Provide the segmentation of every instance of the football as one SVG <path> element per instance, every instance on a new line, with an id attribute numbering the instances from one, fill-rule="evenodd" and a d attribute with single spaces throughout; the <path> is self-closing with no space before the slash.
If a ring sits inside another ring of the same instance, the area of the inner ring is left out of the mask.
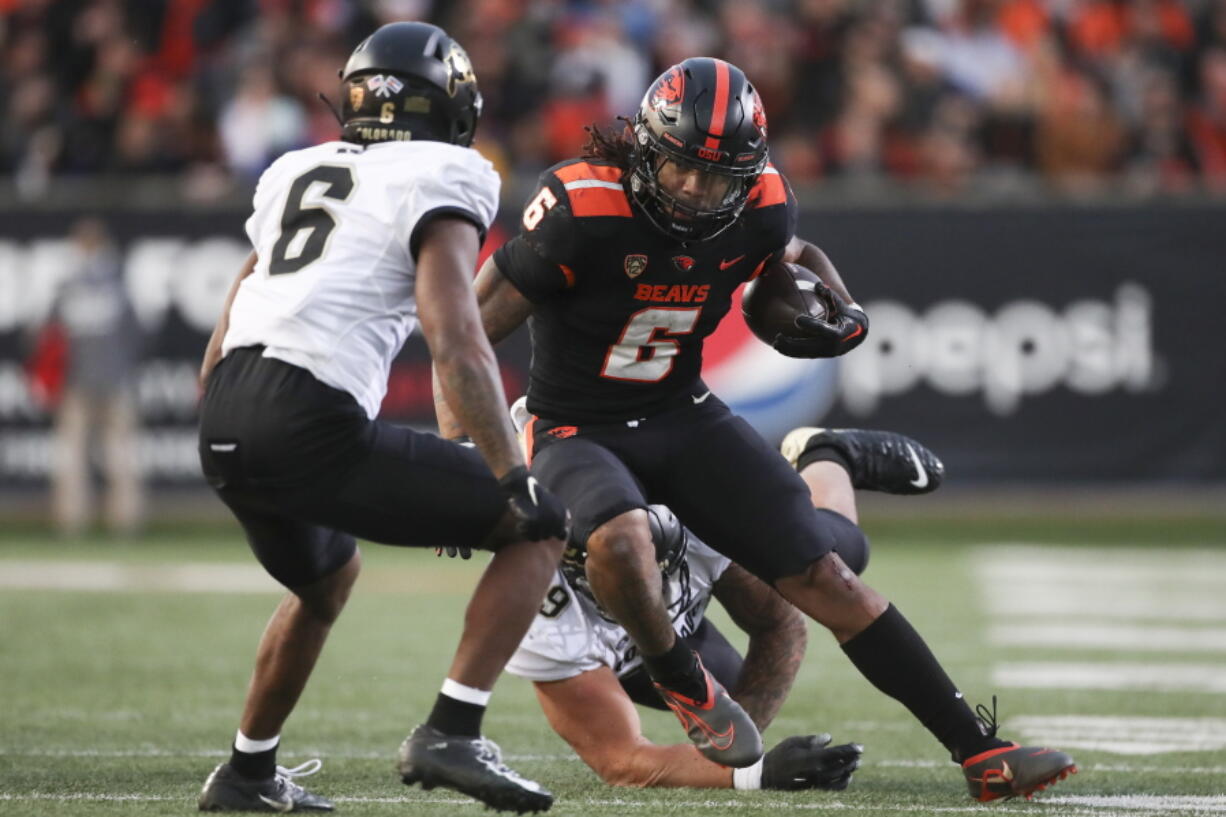
<path id="1" fill-rule="evenodd" d="M 770 265 L 756 278 L 747 283 L 743 291 L 742 310 L 747 325 L 760 340 L 772 345 L 778 336 L 797 336 L 794 320 L 803 312 L 822 319 L 827 313 L 826 302 L 814 291 L 819 276 L 803 266 L 780 261 Z"/>

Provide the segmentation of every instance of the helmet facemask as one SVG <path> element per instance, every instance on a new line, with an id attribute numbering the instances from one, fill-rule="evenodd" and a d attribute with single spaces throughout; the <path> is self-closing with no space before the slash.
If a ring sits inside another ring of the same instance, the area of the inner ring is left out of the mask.
<path id="1" fill-rule="evenodd" d="M 636 151 L 631 174 L 631 192 L 644 214 L 658 229 L 683 241 L 701 241 L 710 239 L 721 233 L 734 223 L 744 209 L 751 189 L 764 166 L 747 169 L 730 168 L 684 156 L 666 149 L 662 140 L 655 136 L 641 117 L 636 117 L 634 128 Z M 696 170 L 708 176 L 706 190 L 710 193 L 700 201 L 688 203 L 670 191 L 670 184 L 661 181 L 661 171 L 674 171 L 682 174 Z"/>

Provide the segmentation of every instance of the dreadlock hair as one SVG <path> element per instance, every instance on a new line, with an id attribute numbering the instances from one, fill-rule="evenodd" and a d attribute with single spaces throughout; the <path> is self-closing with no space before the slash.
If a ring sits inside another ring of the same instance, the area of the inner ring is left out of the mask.
<path id="1" fill-rule="evenodd" d="M 589 137 L 582 149 L 581 157 L 585 159 L 598 159 L 611 162 L 624 171 L 630 169 L 634 148 L 630 119 L 618 116 L 618 120 L 626 124 L 620 133 L 612 129 L 605 130 L 594 124 L 584 127 Z"/>

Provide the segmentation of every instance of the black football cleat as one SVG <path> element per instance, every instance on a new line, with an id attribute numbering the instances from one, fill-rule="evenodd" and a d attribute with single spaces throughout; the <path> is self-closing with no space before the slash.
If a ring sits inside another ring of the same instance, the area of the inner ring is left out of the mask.
<path id="1" fill-rule="evenodd" d="M 500 750 L 494 742 L 487 739 L 447 735 L 427 725 L 419 725 L 400 745 L 397 768 L 405 785 L 420 784 L 426 791 L 440 786 L 461 792 L 478 800 L 496 811 L 539 812 L 550 810 L 554 796 L 534 781 L 524 779 L 502 763 Z"/>
<path id="2" fill-rule="evenodd" d="M 265 812 L 282 813 L 306 811 L 329 812 L 334 810 L 333 804 L 324 798 L 313 794 L 293 782 L 293 778 L 314 774 L 323 764 L 316 758 L 292 769 L 278 766 L 275 774 L 268 778 L 256 780 L 243 777 L 236 773 L 228 763 L 219 764 L 208 777 L 198 798 L 198 806 L 200 811 L 247 812 Z"/>
<path id="3" fill-rule="evenodd" d="M 796 468 L 806 453 L 822 446 L 829 446 L 842 455 L 848 464 L 854 488 L 896 494 L 922 494 L 937 490 L 944 476 L 944 466 L 936 455 L 917 441 L 904 435 L 887 431 L 856 429 L 832 429 L 813 427 L 799 427 L 788 433 L 781 443 L 781 454 Z"/>
<path id="4" fill-rule="evenodd" d="M 991 749 L 967 759 L 962 764 L 970 795 L 975 800 L 983 802 L 1020 796 L 1030 800 L 1035 793 L 1078 772 L 1073 758 L 1066 753 L 1039 747 L 1027 747 L 1012 743 L 1006 746 Z"/>
<path id="5" fill-rule="evenodd" d="M 731 698 L 723 686 L 711 676 L 699 660 L 698 666 L 704 676 L 706 691 L 704 701 L 697 701 L 653 681 L 655 688 L 669 708 L 677 717 L 690 738 L 703 756 L 716 763 L 736 768 L 752 766 L 763 754 L 763 742 L 757 727 L 742 707 Z"/>

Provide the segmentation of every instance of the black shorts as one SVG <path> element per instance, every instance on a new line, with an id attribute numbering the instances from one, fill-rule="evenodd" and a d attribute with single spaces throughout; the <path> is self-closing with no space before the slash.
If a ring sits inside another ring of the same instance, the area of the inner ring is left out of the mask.
<path id="1" fill-rule="evenodd" d="M 532 472 L 569 507 L 574 519 L 574 538 L 585 542 L 599 526 L 622 513 L 654 503 L 665 503 L 699 539 L 768 583 L 803 572 L 808 565 L 847 542 L 863 539 L 855 525 L 836 513 L 819 514 L 812 506 L 808 487 L 775 449 L 714 396 L 631 423 L 574 426 L 542 417 L 532 421 Z"/>
<path id="2" fill-rule="evenodd" d="M 355 537 L 386 544 L 419 547 L 455 546 L 476 547 L 484 541 L 507 510 L 496 481 L 477 452 L 434 436 L 369 418 L 349 393 L 324 385 L 304 369 L 262 355 L 262 346 L 232 350 L 211 374 L 201 409 L 199 450 L 205 478 L 242 524 L 254 553 L 271 575 L 290 588 L 318 580 L 344 565 L 355 552 Z"/>

